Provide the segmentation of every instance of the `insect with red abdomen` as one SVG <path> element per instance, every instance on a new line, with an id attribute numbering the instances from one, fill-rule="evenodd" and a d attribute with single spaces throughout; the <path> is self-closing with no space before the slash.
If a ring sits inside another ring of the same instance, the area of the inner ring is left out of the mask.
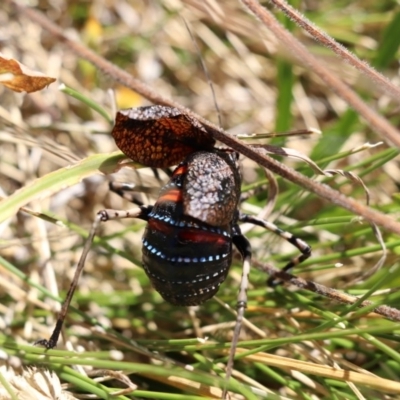
<path id="1" fill-rule="evenodd" d="M 163 187 L 157 200 L 147 217 L 148 223 L 143 238 L 143 266 L 155 289 L 169 302 L 176 305 L 197 305 L 214 296 L 222 282 L 226 279 L 232 260 L 232 241 L 235 236 L 237 207 L 240 196 L 240 179 L 236 165 L 236 153 L 224 151 L 216 152 L 196 152 L 187 157 L 176 169 L 167 185 Z"/>
<path id="2" fill-rule="evenodd" d="M 238 153 L 232 150 L 215 148 L 215 141 L 202 124 L 174 108 L 161 106 L 150 106 L 118 112 L 115 126 L 112 133 L 117 145 L 128 157 L 149 167 L 164 168 L 179 162 L 168 183 L 161 190 L 155 205 L 142 205 L 130 210 L 103 210 L 98 213 L 78 264 L 74 278 L 50 339 L 37 342 L 49 348 L 54 347 L 57 343 L 67 310 L 99 224 L 104 221 L 125 218 L 137 218 L 148 222 L 143 236 L 142 261 L 144 269 L 154 287 L 165 300 L 175 305 L 186 306 L 198 305 L 213 297 L 227 277 L 232 262 L 233 244 L 243 258 L 243 272 L 237 300 L 237 318 L 225 377 L 230 377 L 247 299 L 246 293 L 251 260 L 251 245 L 241 231 L 238 222 L 248 222 L 273 232 L 288 241 L 300 250 L 301 254 L 287 263 L 283 270 L 288 270 L 311 256 L 311 248 L 306 243 L 265 220 L 241 213 L 238 208 L 241 194 L 241 177 L 238 162 Z M 124 190 L 117 192 L 128 198 Z"/>

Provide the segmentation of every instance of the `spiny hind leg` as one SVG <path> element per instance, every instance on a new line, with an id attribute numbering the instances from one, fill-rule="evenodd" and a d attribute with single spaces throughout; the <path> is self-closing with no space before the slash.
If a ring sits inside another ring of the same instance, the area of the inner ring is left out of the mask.
<path id="1" fill-rule="evenodd" d="M 57 344 L 61 333 L 63 324 L 67 314 L 71 300 L 78 284 L 79 278 L 85 265 L 86 258 L 90 250 L 95 236 L 99 226 L 104 221 L 128 218 L 137 218 L 145 220 L 148 220 L 148 215 L 153 207 L 151 206 L 146 207 L 144 206 L 128 210 L 119 210 L 107 209 L 99 211 L 96 216 L 94 223 L 92 225 L 89 235 L 84 245 L 83 250 L 77 265 L 74 276 L 67 294 L 62 306 L 61 310 L 58 315 L 56 325 L 49 340 L 43 339 L 36 342 L 35 344 L 44 346 L 48 349 L 54 348 Z"/>
<path id="2" fill-rule="evenodd" d="M 311 256 L 311 247 L 307 243 L 293 235 L 292 233 L 285 231 L 281 230 L 279 227 L 272 223 L 258 218 L 256 217 L 244 214 L 240 214 L 238 220 L 241 222 L 247 222 L 264 228 L 274 233 L 287 241 L 297 248 L 301 252 L 298 256 L 293 258 L 284 266 L 282 270 L 286 272 L 290 272 L 292 268 L 301 263 L 307 259 Z M 275 286 L 281 283 L 283 281 L 277 280 L 273 277 L 270 277 L 267 281 L 268 286 Z"/>

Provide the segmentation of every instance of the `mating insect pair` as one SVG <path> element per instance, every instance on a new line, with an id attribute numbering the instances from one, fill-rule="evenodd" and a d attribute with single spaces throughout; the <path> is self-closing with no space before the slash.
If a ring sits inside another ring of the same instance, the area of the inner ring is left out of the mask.
<path id="1" fill-rule="evenodd" d="M 288 270 L 310 256 L 312 250 L 306 243 L 271 223 L 240 212 L 238 208 L 241 194 L 241 178 L 237 153 L 232 150 L 215 148 L 215 141 L 200 122 L 174 108 L 162 106 L 150 106 L 118 112 L 115 126 L 112 133 L 118 147 L 131 159 L 149 167 L 164 168 L 178 164 L 169 181 L 162 189 L 155 204 L 149 206 L 141 205 L 130 210 L 103 210 L 98 213 L 85 246 L 72 283 L 50 339 L 37 342 L 49 348 L 54 347 L 57 343 L 68 307 L 97 229 L 100 223 L 111 219 L 136 218 L 148 221 L 143 238 L 142 259 L 144 269 L 154 287 L 165 300 L 175 305 L 186 306 L 198 305 L 213 297 L 226 278 L 232 262 L 233 244 L 243 257 L 243 272 L 237 300 L 237 318 L 226 373 L 227 380 L 231 375 L 235 353 L 247 301 L 246 293 L 251 260 L 251 245 L 241 231 L 238 222 L 248 222 L 262 227 L 277 234 L 298 248 L 301 254 L 287 263 L 283 270 Z M 118 192 L 126 198 L 126 192 L 123 188 Z M 275 283 L 270 277 L 269 283 Z"/>

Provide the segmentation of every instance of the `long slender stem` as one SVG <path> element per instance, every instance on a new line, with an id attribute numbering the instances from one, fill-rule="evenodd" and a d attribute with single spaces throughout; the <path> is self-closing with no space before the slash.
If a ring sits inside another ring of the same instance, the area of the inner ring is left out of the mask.
<path id="1" fill-rule="evenodd" d="M 342 59 L 364 74 L 370 79 L 375 82 L 375 87 L 379 92 L 384 92 L 397 102 L 400 103 L 400 88 L 394 85 L 390 80 L 370 66 L 367 62 L 359 59 L 356 55 L 352 53 L 345 47 L 317 27 L 303 15 L 283 0 L 268 0 L 283 12 L 300 27 L 308 32 L 313 39 L 330 49 Z"/>
<path id="2" fill-rule="evenodd" d="M 231 147 L 273 172 L 313 193 L 354 213 L 363 217 L 367 220 L 395 233 L 400 234 L 400 224 L 391 217 L 374 210 L 324 185 L 314 181 L 300 174 L 268 156 L 263 154 L 239 141 L 218 127 L 174 101 L 158 94 L 154 90 L 115 65 L 109 62 L 80 43 L 68 39 L 60 28 L 40 12 L 17 4 L 9 0 L 5 0 L 12 4 L 20 13 L 38 24 L 66 45 L 74 53 L 94 64 L 97 68 L 117 81 L 137 92 L 154 103 L 172 106 L 178 108 L 192 117 L 198 119 L 207 128 L 214 138 Z M 400 146 L 400 135 L 395 131 L 398 136 Z M 252 0 L 245 2 L 255 4 Z M 367 114 L 371 111 L 367 106 Z M 386 122 L 392 130 L 395 129 Z M 279 29 L 283 29 L 279 24 Z"/>
<path id="3" fill-rule="evenodd" d="M 272 277 L 286 282 L 286 283 L 291 284 L 299 288 L 308 290 L 342 304 L 355 305 L 360 308 L 367 308 L 369 313 L 372 311 L 394 321 L 400 321 L 400 310 L 396 308 L 385 305 L 374 305 L 374 303 L 368 300 L 364 300 L 360 302 L 360 298 L 335 289 L 330 288 L 315 282 L 304 279 L 293 275 L 285 271 L 276 268 L 268 264 L 262 263 L 253 259 L 252 264 Z"/>
<path id="4" fill-rule="evenodd" d="M 315 73 L 329 87 L 365 119 L 371 126 L 371 128 L 379 132 L 388 141 L 400 148 L 400 132 L 385 119 L 369 106 L 349 87 L 338 77 L 331 72 L 323 63 L 310 53 L 304 45 L 282 26 L 270 12 L 259 4 L 257 0 L 241 0 L 251 13 L 255 16 L 269 29 L 273 32 L 278 39 L 291 51 L 300 62 Z"/>

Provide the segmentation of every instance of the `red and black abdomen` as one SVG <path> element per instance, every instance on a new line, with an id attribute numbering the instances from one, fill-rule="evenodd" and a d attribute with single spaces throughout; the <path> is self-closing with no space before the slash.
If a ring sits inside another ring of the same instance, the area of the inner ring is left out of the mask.
<path id="1" fill-rule="evenodd" d="M 162 296 L 165 300 L 173 304 L 182 306 L 197 305 L 207 300 L 215 295 L 221 283 L 226 279 L 232 259 L 232 228 L 235 216 L 229 211 L 231 207 L 235 213 L 237 203 L 230 184 L 225 178 L 229 171 L 223 175 L 224 181 L 217 184 L 218 189 L 213 196 L 202 196 L 198 191 L 207 180 L 204 176 L 188 175 L 188 171 L 196 171 L 203 162 L 210 162 L 210 154 L 213 156 L 211 160 L 229 167 L 227 163 L 216 154 L 212 153 L 199 152 L 193 154 L 177 167 L 168 184 L 164 186 L 157 201 L 148 217 L 148 223 L 143 238 L 143 266 L 154 287 Z M 219 209 L 221 204 L 230 208 L 216 214 L 215 208 Z M 205 211 L 199 212 L 201 208 L 210 209 L 209 214 Z M 205 207 L 201 207 L 203 200 L 207 202 Z M 217 176 L 214 169 L 213 178 Z M 236 185 L 235 181 L 231 179 L 232 184 Z M 220 216 L 227 214 L 227 218 Z"/>
<path id="2" fill-rule="evenodd" d="M 143 266 L 154 287 L 166 301 L 176 305 L 197 305 L 213 297 L 218 290 L 220 284 L 225 280 L 231 264 L 232 244 L 231 238 L 221 233 L 212 232 L 202 228 L 190 228 L 186 226 L 177 226 L 161 220 L 163 214 L 157 214 L 152 216 L 148 223 L 143 239 Z M 180 225 L 182 220 L 175 222 Z"/>

